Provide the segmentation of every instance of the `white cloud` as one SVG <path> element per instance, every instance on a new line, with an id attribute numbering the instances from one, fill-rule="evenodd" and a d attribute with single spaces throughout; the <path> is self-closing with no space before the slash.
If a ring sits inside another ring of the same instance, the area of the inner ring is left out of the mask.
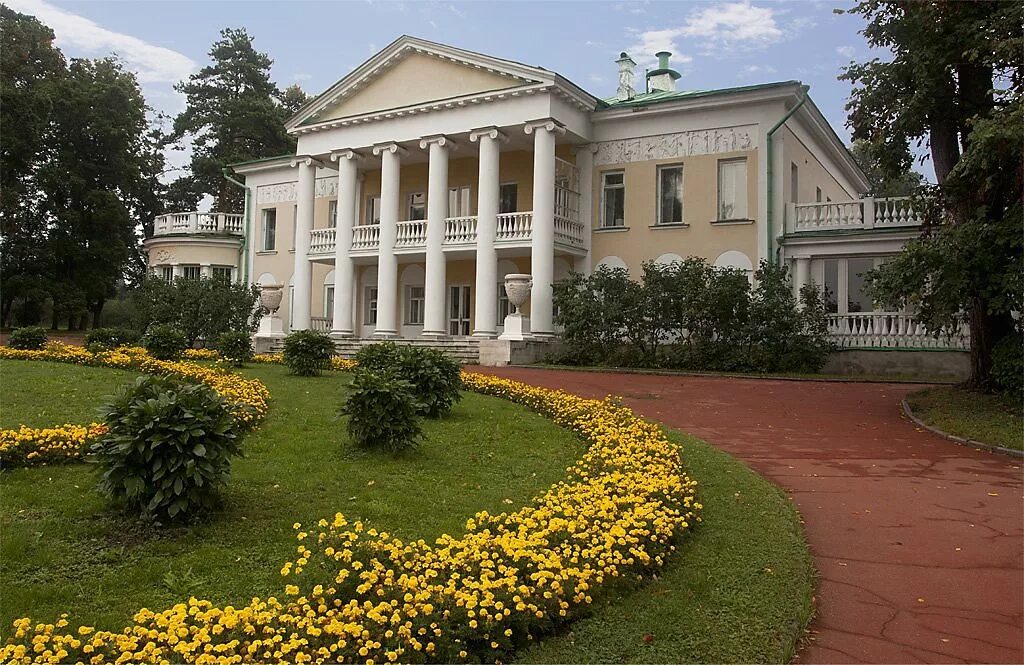
<path id="1" fill-rule="evenodd" d="M 35 16 L 54 30 L 57 46 L 70 51 L 77 51 L 86 56 L 101 57 L 114 53 L 125 62 L 129 69 L 136 73 L 141 83 L 176 83 L 187 78 L 197 68 L 197 64 L 189 57 L 177 51 L 150 43 L 133 36 L 109 30 L 86 18 L 51 5 L 43 0 L 8 0 L 7 4 L 17 11 Z"/>
<path id="2" fill-rule="evenodd" d="M 836 48 L 837 54 L 848 60 L 853 60 L 855 53 L 855 48 L 851 46 L 841 46 Z"/>
<path id="3" fill-rule="evenodd" d="M 639 64 L 649 64 L 655 61 L 654 53 L 661 51 L 680 52 L 677 39 L 684 38 L 689 42 L 693 42 L 705 52 L 712 53 L 726 49 L 739 49 L 763 47 L 782 40 L 787 34 L 776 20 L 776 9 L 754 6 L 749 1 L 742 0 L 735 2 L 716 3 L 691 12 L 680 26 L 646 31 L 633 31 L 637 40 L 628 51 Z M 692 58 L 680 56 L 683 62 L 689 62 Z"/>
<path id="4" fill-rule="evenodd" d="M 742 68 L 738 74 L 738 78 L 750 78 L 763 77 L 776 72 L 776 68 L 771 65 L 765 65 L 753 64 Z"/>
<path id="5" fill-rule="evenodd" d="M 292 75 L 292 80 L 296 82 L 301 82 L 310 80 L 313 78 L 313 74 L 301 72 L 300 73 L 296 73 Z"/>

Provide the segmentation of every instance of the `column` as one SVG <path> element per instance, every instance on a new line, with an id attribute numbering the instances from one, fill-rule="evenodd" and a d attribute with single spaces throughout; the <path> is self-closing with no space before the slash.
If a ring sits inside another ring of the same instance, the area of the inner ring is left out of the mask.
<path id="1" fill-rule="evenodd" d="M 207 263 L 202 263 L 204 264 L 200 264 L 200 276 L 207 278 L 211 277 L 211 264 Z"/>
<path id="2" fill-rule="evenodd" d="M 183 277 L 183 269 L 180 264 L 174 263 L 176 264 L 172 264 L 172 277 L 174 278 Z"/>
<path id="3" fill-rule="evenodd" d="M 527 134 L 534 134 L 533 210 L 531 240 L 531 261 L 532 283 L 530 309 L 531 334 L 538 338 L 549 338 L 553 336 L 552 295 L 554 249 L 554 190 L 555 168 L 555 131 L 566 131 L 551 118 L 527 123 L 524 129 Z"/>
<path id="4" fill-rule="evenodd" d="M 794 296 L 799 299 L 800 290 L 807 284 L 810 283 L 810 255 L 796 255 L 795 260 L 794 291 Z"/>
<path id="5" fill-rule="evenodd" d="M 382 156 L 380 238 L 378 254 L 378 278 L 377 323 L 374 333 L 374 337 L 394 337 L 398 335 L 397 320 L 397 291 L 398 275 L 397 258 L 394 252 L 400 208 L 400 154 L 405 151 L 396 143 L 374 145 L 372 154 Z"/>
<path id="6" fill-rule="evenodd" d="M 360 156 L 351 149 L 332 153 L 331 159 L 338 162 L 338 195 L 335 258 L 335 279 L 332 330 L 332 337 L 350 337 L 354 335 L 353 305 L 353 286 L 355 279 L 355 267 L 349 252 L 351 245 L 352 229 L 355 224 L 358 206 L 357 187 L 358 164 Z"/>
<path id="7" fill-rule="evenodd" d="M 595 143 L 577 147 L 576 152 L 576 166 L 578 171 L 580 200 L 579 205 L 579 221 L 583 226 L 583 240 L 585 255 L 575 258 L 574 265 L 574 271 L 586 275 L 590 273 L 592 260 L 591 247 L 593 228 L 593 157 L 597 147 Z"/>
<path id="8" fill-rule="evenodd" d="M 470 142 L 479 141 L 479 158 L 475 295 L 475 322 L 474 337 L 493 338 L 497 335 L 497 315 L 498 261 L 495 245 L 500 188 L 499 177 L 499 166 L 500 156 L 499 141 L 508 140 L 494 126 L 473 131 L 470 135 Z"/>
<path id="9" fill-rule="evenodd" d="M 292 317 L 291 330 L 304 330 L 310 328 L 311 306 L 311 288 L 312 266 L 308 258 L 311 231 L 313 227 L 315 184 L 315 174 L 318 162 L 310 156 L 301 156 L 292 161 L 293 166 L 297 165 L 299 169 L 296 192 L 297 196 L 295 227 L 295 247 L 293 277 L 294 283 L 294 296 L 290 305 L 292 309 Z"/>
<path id="10" fill-rule="evenodd" d="M 429 150 L 427 206 L 427 230 L 425 258 L 424 319 L 423 336 L 439 337 L 446 335 L 445 313 L 446 264 L 443 249 L 445 230 L 445 220 L 448 215 L 448 150 L 455 145 L 444 135 L 426 137 L 420 141 L 420 148 Z"/>

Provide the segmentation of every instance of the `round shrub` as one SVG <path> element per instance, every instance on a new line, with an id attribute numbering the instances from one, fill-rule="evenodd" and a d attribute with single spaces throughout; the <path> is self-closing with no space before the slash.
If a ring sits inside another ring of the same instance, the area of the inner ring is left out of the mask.
<path id="1" fill-rule="evenodd" d="M 460 365 L 438 349 L 409 346 L 399 352 L 397 371 L 400 377 L 411 384 L 421 413 L 433 419 L 448 413 L 457 401 L 461 400 L 461 390 Z"/>
<path id="2" fill-rule="evenodd" d="M 160 324 L 150 327 L 142 339 L 142 344 L 153 357 L 162 360 L 173 360 L 178 358 L 188 346 L 184 334 L 172 326 Z"/>
<path id="3" fill-rule="evenodd" d="M 1011 333 L 1000 340 L 993 349 L 991 374 L 994 386 L 998 390 L 1016 397 L 1024 395 L 1024 337 L 1019 333 Z"/>
<path id="4" fill-rule="evenodd" d="M 107 434 L 93 446 L 92 452 L 101 473 L 100 490 L 112 498 L 123 503 L 130 512 L 159 523 L 184 520 L 216 505 L 218 494 L 229 474 L 231 457 L 240 455 L 240 430 L 228 404 L 211 388 L 205 385 L 188 383 L 169 377 L 145 376 L 120 391 L 104 411 L 104 422 L 108 429 Z"/>
<path id="5" fill-rule="evenodd" d="M 351 390 L 338 415 L 348 416 L 348 432 L 355 444 L 365 448 L 379 448 L 391 452 L 397 452 L 417 446 L 422 436 L 421 420 L 412 385 L 388 372 L 375 372 L 360 367 L 354 374 Z"/>
<path id="6" fill-rule="evenodd" d="M 89 331 L 85 337 L 85 346 L 89 351 L 94 352 L 108 350 L 132 344 L 138 341 L 139 335 L 130 329 L 110 327 L 112 328 L 96 328 Z"/>
<path id="7" fill-rule="evenodd" d="M 395 369 L 399 364 L 401 357 L 401 351 L 395 343 L 387 341 L 364 346 L 356 353 L 354 358 L 358 366 L 373 371 L 389 371 Z"/>
<path id="8" fill-rule="evenodd" d="M 44 328 L 37 326 L 15 328 L 11 333 L 9 338 L 8 345 L 12 348 L 24 350 L 36 350 L 41 349 L 48 339 Z"/>
<path id="9" fill-rule="evenodd" d="M 223 358 L 237 366 L 241 366 L 252 359 L 254 353 L 253 348 L 252 340 L 249 334 L 242 332 L 231 331 L 220 334 L 217 340 L 217 350 Z"/>
<path id="10" fill-rule="evenodd" d="M 313 330 L 302 330 L 291 333 L 284 339 L 283 358 L 286 365 L 292 373 L 301 376 L 319 376 L 324 370 L 329 368 L 334 351 L 334 344 L 328 335 L 322 332 Z"/>

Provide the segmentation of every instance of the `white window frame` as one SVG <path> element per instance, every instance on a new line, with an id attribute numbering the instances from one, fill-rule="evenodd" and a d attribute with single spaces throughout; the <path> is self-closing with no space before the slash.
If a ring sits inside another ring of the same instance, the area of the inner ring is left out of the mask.
<path id="1" fill-rule="evenodd" d="M 262 251 L 270 252 L 276 251 L 277 227 L 277 212 L 276 208 L 266 208 L 262 210 L 262 223 L 261 227 L 262 239 Z M 268 236 L 268 229 L 272 227 L 273 231 Z M 268 238 L 273 241 L 268 244 Z"/>
<path id="2" fill-rule="evenodd" d="M 505 288 L 504 280 L 498 282 L 497 311 L 497 324 L 503 326 L 506 316 L 512 313 L 513 308 L 508 298 Z"/>
<path id="3" fill-rule="evenodd" d="M 160 267 L 160 274 L 161 278 L 168 282 L 173 282 L 174 278 L 174 265 L 165 265 Z"/>
<path id="4" fill-rule="evenodd" d="M 233 281 L 234 273 L 234 266 L 218 265 L 214 265 L 210 267 L 211 277 L 215 278 L 220 277 L 226 277 L 228 281 Z"/>
<path id="5" fill-rule="evenodd" d="M 500 183 L 499 186 L 499 214 L 506 214 L 518 212 L 518 182 L 515 181 Z M 515 187 L 515 203 L 513 210 L 502 210 L 502 195 L 501 193 L 502 189 L 507 187 Z"/>
<path id="6" fill-rule="evenodd" d="M 181 274 L 184 279 L 200 279 L 202 275 L 202 267 L 197 264 L 183 264 Z"/>
<path id="7" fill-rule="evenodd" d="M 293 204 L 292 227 L 292 238 L 291 251 L 294 252 L 297 247 L 297 203 Z"/>
<path id="8" fill-rule="evenodd" d="M 324 294 L 323 305 L 324 317 L 330 320 L 333 319 L 333 312 L 334 292 L 335 286 L 332 284 L 324 284 Z"/>
<path id="9" fill-rule="evenodd" d="M 472 204 L 471 187 L 468 185 L 457 186 L 449 187 L 449 204 L 448 217 L 460 217 L 473 215 Z"/>
<path id="10" fill-rule="evenodd" d="M 623 169 L 605 171 L 601 172 L 600 219 L 600 228 L 626 228 L 625 211 L 625 195 L 626 191 L 625 174 Z M 609 224 L 606 215 L 607 208 L 606 201 L 606 197 L 609 190 L 621 190 L 623 202 L 623 218 L 620 223 L 614 223 L 616 220 Z M 611 175 L 622 175 L 622 182 L 609 185 L 606 178 Z"/>
<path id="11" fill-rule="evenodd" d="M 790 190 L 791 202 L 799 203 L 799 167 L 795 162 L 791 162 L 790 177 Z"/>
<path id="12" fill-rule="evenodd" d="M 424 325 L 425 313 L 425 289 L 424 285 L 413 284 L 405 286 L 405 304 L 403 318 L 405 325 L 416 326 L 420 326 Z M 413 303 L 419 304 L 416 308 L 417 312 L 417 316 L 413 317 Z M 414 289 L 419 289 L 419 295 L 414 295 Z"/>
<path id="13" fill-rule="evenodd" d="M 683 164 L 679 163 L 657 165 L 656 172 L 656 185 L 657 225 L 680 225 L 685 223 L 685 211 L 683 191 L 685 179 Z M 662 173 L 667 171 L 678 171 L 679 175 L 678 186 L 679 193 L 678 200 L 680 212 L 680 219 L 667 221 L 663 219 Z"/>
<path id="14" fill-rule="evenodd" d="M 734 158 L 718 160 L 718 190 L 717 217 L 718 221 L 732 221 L 749 219 L 749 203 L 747 197 L 747 181 L 748 169 L 746 157 Z M 723 216 L 723 196 L 724 192 L 723 181 L 723 168 L 733 167 L 737 165 L 741 167 L 739 171 L 742 177 L 742 186 L 737 186 L 733 194 L 742 197 L 742 210 L 738 210 L 739 206 L 739 197 L 734 203 L 734 210 L 732 215 L 728 217 Z"/>
<path id="15" fill-rule="evenodd" d="M 364 287 L 363 310 L 363 321 L 364 325 L 376 325 L 377 321 L 378 289 L 377 285 L 368 285 Z"/>
<path id="16" fill-rule="evenodd" d="M 418 221 L 425 220 L 427 212 L 426 203 L 426 193 L 421 191 L 419 192 L 410 192 L 407 197 L 407 213 L 406 220 L 411 221 Z M 421 197 L 421 203 L 414 203 L 414 197 Z"/>
<path id="17" fill-rule="evenodd" d="M 337 224 L 337 215 L 338 201 L 335 199 L 328 201 L 328 211 L 327 228 L 335 228 Z"/>
<path id="18" fill-rule="evenodd" d="M 365 220 L 366 225 L 380 224 L 380 209 L 381 199 L 380 195 L 370 195 L 366 197 Z M 374 214 L 376 211 L 376 217 Z"/>

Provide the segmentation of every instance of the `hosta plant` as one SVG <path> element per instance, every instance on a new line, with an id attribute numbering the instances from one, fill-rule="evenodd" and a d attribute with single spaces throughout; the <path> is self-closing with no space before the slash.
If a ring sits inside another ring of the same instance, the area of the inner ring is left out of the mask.
<path id="1" fill-rule="evenodd" d="M 422 435 L 421 420 L 412 385 L 387 371 L 375 372 L 361 367 L 355 371 L 350 392 L 338 414 L 348 417 L 348 431 L 355 445 L 366 448 L 379 448 L 393 453 L 417 446 Z"/>
<path id="2" fill-rule="evenodd" d="M 171 377 L 145 376 L 122 390 L 104 410 L 104 423 L 108 429 L 107 434 L 93 446 L 92 453 L 101 475 L 100 490 L 135 514 L 158 523 L 185 520 L 213 507 L 230 473 L 231 458 L 240 454 L 241 431 L 229 405 L 211 388 L 203 384 L 187 383 Z"/>
<path id="3" fill-rule="evenodd" d="M 327 334 L 312 330 L 301 330 L 292 333 L 285 338 L 283 353 L 284 362 L 292 373 L 301 376 L 320 376 L 324 370 L 329 368 L 334 350 L 334 344 Z"/>

